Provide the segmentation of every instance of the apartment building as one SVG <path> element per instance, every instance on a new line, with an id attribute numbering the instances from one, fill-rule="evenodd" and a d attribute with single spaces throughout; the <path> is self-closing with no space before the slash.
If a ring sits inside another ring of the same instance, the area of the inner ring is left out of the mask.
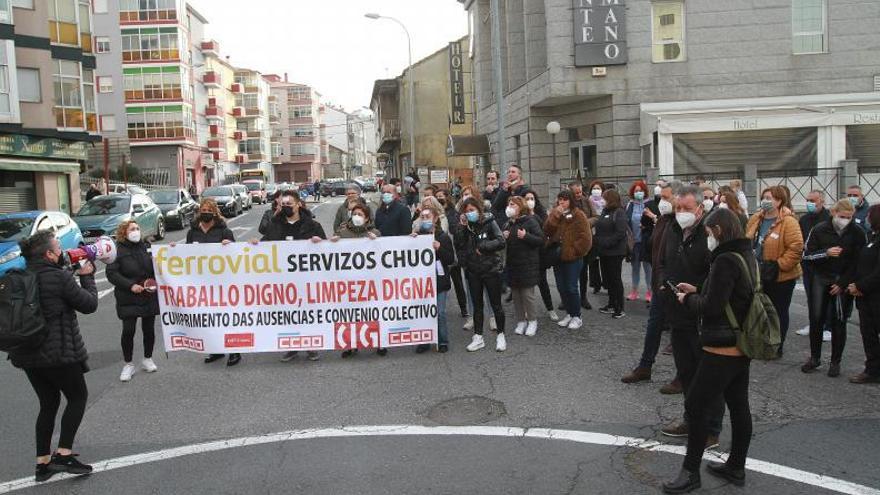
<path id="1" fill-rule="evenodd" d="M 232 113 L 236 121 L 234 138 L 238 145 L 238 149 L 235 159 L 241 170 L 254 169 L 261 169 L 267 172 L 270 178 L 274 180 L 271 153 L 271 140 L 272 130 L 270 126 L 269 109 L 270 85 L 259 72 L 248 69 L 237 69 L 234 76 L 236 85 L 233 92 L 235 101 Z"/>
<path id="2" fill-rule="evenodd" d="M 275 97 L 274 114 L 272 127 L 275 150 L 278 154 L 273 157 L 277 182 L 308 182 L 323 178 L 322 165 L 329 160 L 326 136 L 322 139 L 322 130 L 326 135 L 326 127 L 322 127 L 321 95 L 308 85 L 289 82 L 287 76 L 265 75 L 265 80 L 269 83 L 271 94 Z"/>
<path id="3" fill-rule="evenodd" d="M 85 168 L 89 147 L 98 140 L 98 109 L 95 92 L 95 67 L 93 27 L 93 4 L 88 0 L 0 0 L 0 212 L 26 211 L 36 209 L 60 210 L 69 213 L 77 211 L 80 203 L 78 174 Z"/>
<path id="4" fill-rule="evenodd" d="M 208 93 L 203 109 L 197 101 L 197 113 L 204 115 L 208 129 L 206 145 L 213 158 L 215 182 L 221 184 L 236 180 L 239 172 L 239 166 L 235 159 L 238 154 L 238 143 L 235 139 L 235 131 L 237 127 L 237 119 L 232 115 L 235 104 L 235 92 L 243 92 L 243 86 L 235 82 L 236 70 L 220 52 L 220 44 L 214 40 L 201 41 L 201 49 L 205 62 L 204 68 L 201 72 L 201 83 Z"/>
<path id="5" fill-rule="evenodd" d="M 97 67 L 101 129 L 106 141 L 101 150 L 92 154 L 96 161 L 129 163 L 138 169 L 142 177 L 152 183 L 176 187 L 194 186 L 199 190 L 214 181 L 214 158 L 206 146 L 210 129 L 207 117 L 197 103 L 207 101 L 208 89 L 202 79 L 208 63 L 202 52 L 206 19 L 183 0 L 158 0 L 147 2 L 136 0 L 100 1 L 94 15 L 97 53 Z"/>

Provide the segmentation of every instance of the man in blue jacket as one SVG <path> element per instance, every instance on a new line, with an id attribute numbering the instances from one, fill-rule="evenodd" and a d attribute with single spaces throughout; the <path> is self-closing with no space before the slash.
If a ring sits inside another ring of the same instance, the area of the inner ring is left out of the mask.
<path id="1" fill-rule="evenodd" d="M 395 186 L 391 185 L 387 185 L 382 188 L 381 205 L 376 213 L 375 222 L 376 227 L 381 233 L 383 237 L 388 237 L 408 235 L 412 233 L 412 222 L 409 208 L 404 205 L 400 199 L 400 195 L 397 191 Z"/>
<path id="2" fill-rule="evenodd" d="M 855 213 L 853 217 L 853 222 L 861 228 L 865 233 L 869 233 L 870 231 L 866 221 L 870 204 L 864 197 L 862 189 L 859 185 L 852 185 L 847 188 L 847 197 L 855 209 Z"/>

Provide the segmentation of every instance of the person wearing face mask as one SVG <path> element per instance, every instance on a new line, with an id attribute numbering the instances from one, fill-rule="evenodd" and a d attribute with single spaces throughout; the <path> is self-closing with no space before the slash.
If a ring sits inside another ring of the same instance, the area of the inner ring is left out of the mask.
<path id="1" fill-rule="evenodd" d="M 497 326 L 496 351 L 501 352 L 506 351 L 507 345 L 504 332 L 505 324 L 505 315 L 501 304 L 503 263 L 501 253 L 505 247 L 505 241 L 501 232 L 491 213 L 484 213 L 482 206 L 478 199 L 471 197 L 464 201 L 461 215 L 455 229 L 454 241 L 456 251 L 464 267 L 474 310 L 474 335 L 471 342 L 467 347 L 468 352 L 475 352 L 485 347 L 483 335 L 483 294 L 487 293 Z"/>
<path id="2" fill-rule="evenodd" d="M 595 238 L 595 226 L 600 216 L 605 208 L 605 201 L 602 194 L 607 188 L 603 181 L 595 180 L 590 183 L 589 189 L 590 193 L 588 199 L 595 216 L 588 217 Z M 602 289 L 605 285 L 598 254 L 598 244 L 594 242 L 592 250 L 588 254 L 588 274 L 589 285 L 593 290 L 593 294 L 599 294 Z M 582 300 L 586 300 L 586 289 L 582 287 Z M 581 304 L 587 309 L 591 309 L 590 304 Z"/>
<path id="3" fill-rule="evenodd" d="M 597 247 L 604 283 L 608 290 L 609 299 L 607 305 L 598 310 L 604 314 L 611 314 L 613 319 L 619 319 L 625 316 L 624 309 L 624 289 L 622 279 L 622 264 L 628 252 L 627 237 L 629 229 L 626 212 L 622 206 L 619 193 L 613 189 L 609 189 L 602 193 L 606 206 L 595 226 L 594 242 Z"/>
<path id="4" fill-rule="evenodd" d="M 664 233 L 662 256 L 658 260 L 656 275 L 662 283 L 660 294 L 665 302 L 664 314 L 672 333 L 672 349 L 679 380 L 686 400 L 689 394 L 689 388 L 699 366 L 702 355 L 698 331 L 699 319 L 698 315 L 680 305 L 668 285 L 685 283 L 698 289 L 703 287 L 709 271 L 711 253 L 708 248 L 707 233 L 705 228 L 701 189 L 695 186 L 683 186 L 676 193 L 675 221 Z M 709 435 L 705 448 L 717 446 L 722 424 L 724 405 L 720 399 L 709 406 Z M 661 433 L 668 436 L 677 437 L 687 437 L 692 420 L 685 411 L 684 420 L 680 423 L 663 427 Z"/>
<path id="5" fill-rule="evenodd" d="M 361 196 L 361 189 L 355 183 L 346 188 L 345 194 L 346 198 L 344 202 L 338 208 L 334 218 L 333 228 L 334 232 L 338 230 L 340 226 L 350 218 L 352 209 L 356 204 L 366 205 L 366 201 Z"/>
<path id="6" fill-rule="evenodd" d="M 823 222 L 831 222 L 831 216 L 828 209 L 824 207 L 825 196 L 823 191 L 815 190 L 808 193 L 806 199 L 806 207 L 807 213 L 801 216 L 799 220 L 799 224 L 803 238 L 808 239 L 810 233 L 814 227 Z M 805 288 L 811 287 L 812 271 L 812 264 L 802 262 L 803 284 Z M 808 315 L 812 306 L 812 299 L 810 290 L 806 290 Z M 809 336 L 809 324 L 796 332 L 799 335 Z M 831 336 L 830 327 L 827 327 L 823 334 L 823 341 L 830 341 Z"/>
<path id="7" fill-rule="evenodd" d="M 420 223 L 422 222 L 421 217 L 421 212 L 427 208 L 431 209 L 439 213 L 437 217 L 443 232 L 449 232 L 449 224 L 446 216 L 444 213 L 444 209 L 437 198 L 433 196 L 429 196 L 424 198 L 419 204 L 417 208 L 419 215 L 412 223 L 412 231 L 417 231 Z"/>
<path id="8" fill-rule="evenodd" d="M 675 479 L 661 485 L 665 493 L 687 493 L 701 486 L 700 467 L 706 443 L 710 433 L 706 428 L 707 406 L 724 399 L 729 409 L 732 429 L 731 451 L 726 463 L 709 462 L 708 473 L 738 486 L 745 484 L 745 464 L 752 433 L 752 420 L 748 397 L 750 361 L 737 347 L 737 333 L 734 329 L 747 315 L 753 299 L 758 272 L 750 240 L 745 238 L 740 222 L 734 213 L 726 209 L 720 209 L 706 216 L 705 225 L 707 248 L 711 253 L 711 263 L 708 275 L 701 289 L 686 283 L 678 284 L 676 298 L 679 305 L 699 317 L 699 341 L 701 358 L 685 402 L 685 408 L 691 420 L 686 455 L 679 473 Z M 728 306 L 737 322 L 732 322 L 727 315 Z"/>
<path id="9" fill-rule="evenodd" d="M 555 280 L 567 315 L 557 322 L 558 326 L 574 330 L 582 328 L 581 307 L 579 298 L 578 283 L 584 260 L 583 259 L 592 247 L 593 239 L 589 222 L 583 211 L 572 206 L 574 196 L 569 190 L 563 190 L 558 193 L 556 206 L 548 215 L 544 225 L 544 232 L 548 239 L 548 248 L 557 250 L 558 263 L 554 265 Z"/>
<path id="10" fill-rule="evenodd" d="M 703 186 L 701 187 L 703 198 L 703 204 L 704 214 L 708 215 L 716 206 L 715 201 L 716 193 L 711 187 L 707 186 Z"/>
<path id="11" fill-rule="evenodd" d="M 524 180 L 521 167 L 517 165 L 509 165 L 507 172 L 507 180 L 499 189 L 493 201 L 491 210 L 499 225 L 503 225 L 507 222 L 506 210 L 510 197 L 521 197 L 529 189 Z"/>
<path id="12" fill-rule="evenodd" d="M 506 265 L 509 271 L 509 282 L 512 294 L 515 318 L 517 322 L 514 333 L 531 337 L 535 336 L 538 326 L 536 308 L 537 304 L 535 290 L 540 278 L 540 249 L 546 244 L 543 228 L 521 197 L 511 197 L 506 210 L 508 221 L 502 231 L 507 243 L 506 256 Z"/>
<path id="13" fill-rule="evenodd" d="M 716 208 L 723 209 L 728 209 L 738 216 L 742 225 L 744 232 L 747 227 L 749 219 L 745 211 L 741 206 L 736 193 L 731 190 L 723 191 L 719 190 L 719 202 Z"/>
<path id="14" fill-rule="evenodd" d="M 823 338 L 823 331 L 830 318 L 831 338 L 831 360 L 827 373 L 829 377 L 837 377 L 840 373 L 840 365 L 846 341 L 847 323 L 852 311 L 853 300 L 851 294 L 846 291 L 860 274 L 857 272 L 860 253 L 867 243 L 864 231 L 853 222 L 855 211 L 850 200 L 842 199 L 831 208 L 832 221 L 818 224 L 809 234 L 804 253 L 804 262 L 811 264 L 812 274 L 810 287 L 812 302 L 812 310 L 810 314 L 810 357 L 800 369 L 805 373 L 810 373 L 819 368 Z"/>
<path id="15" fill-rule="evenodd" d="M 478 201 L 482 204 L 485 204 L 478 190 L 475 186 L 469 185 L 462 188 L 461 200 L 457 203 L 455 217 L 453 222 L 450 222 L 451 233 L 454 241 L 459 233 L 459 229 L 453 227 L 459 225 L 461 215 L 464 214 L 464 204 L 467 199 L 472 198 Z M 467 318 L 463 326 L 463 330 L 468 331 L 473 331 L 474 327 L 473 310 L 473 299 L 471 295 L 466 273 L 463 273 L 464 277 L 464 286 L 468 307 L 468 314 L 472 316 Z M 491 304 L 487 294 L 484 292 L 483 298 L 484 320 L 488 319 L 490 328 L 494 331 L 497 327 Z M 464 270 L 465 266 L 459 257 L 459 263 Z M 494 216 L 489 212 L 489 214 L 494 220 Z"/>
<path id="16" fill-rule="evenodd" d="M 215 201 L 209 198 L 205 198 L 200 202 L 199 211 L 186 237 L 186 244 L 203 244 L 218 243 L 225 245 L 236 241 L 233 232 L 228 227 Z M 236 366 L 241 360 L 241 354 L 234 353 L 229 355 L 226 366 Z M 211 354 L 203 360 L 207 365 L 223 358 L 224 354 Z M 271 227 L 271 223 L 266 227 L 267 231 Z"/>
<path id="17" fill-rule="evenodd" d="M 43 482 L 62 472 L 79 475 L 92 473 L 92 467 L 78 461 L 72 450 L 76 434 L 86 410 L 88 390 L 84 375 L 89 371 L 88 356 L 79 328 L 76 313 L 91 314 L 98 309 L 98 296 L 94 276 L 94 265 L 87 261 L 75 274 L 79 276 L 79 285 L 74 279 L 74 272 L 66 268 L 67 260 L 59 242 L 51 231 L 42 231 L 20 241 L 19 246 L 26 261 L 26 270 L 35 276 L 39 294 L 39 305 L 45 321 L 45 337 L 37 347 L 10 352 L 9 357 L 13 366 L 23 370 L 39 400 L 40 406 L 35 428 L 36 444 L 35 482 Z M 67 403 L 60 422 L 61 429 L 57 447 L 53 455 L 51 445 L 62 393 Z"/>
<path id="18" fill-rule="evenodd" d="M 382 204 L 377 211 L 375 221 L 376 226 L 381 233 L 383 237 L 391 237 L 404 235 L 408 235 L 411 231 L 411 218 L 409 208 L 400 201 L 400 196 L 395 187 L 396 186 L 388 185 L 382 188 L 381 200 Z"/>
<path id="19" fill-rule="evenodd" d="M 852 185 L 848 187 L 846 192 L 847 198 L 851 203 L 855 210 L 853 218 L 853 222 L 866 233 L 870 232 L 870 228 L 867 223 L 867 215 L 871 205 L 864 196 L 861 186 L 857 185 Z"/>
<path id="20" fill-rule="evenodd" d="M 277 215 L 280 205 L 281 196 L 283 191 L 279 189 L 273 194 L 270 208 L 266 210 L 261 218 L 260 224 L 258 230 L 259 234 L 265 235 L 273 217 Z"/>
<path id="21" fill-rule="evenodd" d="M 773 303 L 779 317 L 782 342 L 779 348 L 779 357 L 783 355 L 783 350 L 789 325 L 789 309 L 797 279 L 801 276 L 801 259 L 803 254 L 804 242 L 798 221 L 791 210 L 785 206 L 788 200 L 787 193 L 779 185 L 764 189 L 761 194 L 760 210 L 751 217 L 746 229 L 746 236 L 753 241 L 756 257 L 761 267 L 761 280 L 764 291 Z"/>
<path id="22" fill-rule="evenodd" d="M 446 309 L 447 296 L 452 285 L 449 274 L 450 267 L 455 261 L 455 253 L 452 239 L 448 234 L 439 228 L 440 220 L 445 217 L 441 210 L 428 206 L 421 211 L 418 225 L 410 236 L 415 237 L 422 235 L 433 235 L 434 240 L 432 245 L 436 254 L 437 299 L 438 319 L 438 343 L 437 352 L 446 354 L 449 345 Z M 430 350 L 430 344 L 421 344 L 416 347 L 415 352 L 420 354 Z"/>
<path id="23" fill-rule="evenodd" d="M 456 295 L 456 299 L 460 310 L 461 317 L 467 320 L 470 318 L 468 307 L 467 296 L 461 268 L 457 258 L 453 257 L 453 261 L 448 268 L 448 273 Z M 458 221 L 458 215 L 451 194 L 448 190 L 442 189 L 437 191 L 436 196 L 438 201 L 443 208 L 444 216 L 446 220 L 447 229 Z M 451 239 L 452 234 L 451 230 L 446 230 Z"/>
<path id="24" fill-rule="evenodd" d="M 880 383 L 880 205 L 874 205 L 869 210 L 867 220 L 871 227 L 871 233 L 868 239 L 868 244 L 861 250 L 856 269 L 857 277 L 847 288 L 847 292 L 856 298 L 856 303 L 859 313 L 859 325 L 866 359 L 864 371 L 851 377 L 849 381 L 854 384 Z"/>
<path id="25" fill-rule="evenodd" d="M 116 234 L 117 244 L 117 256 L 114 262 L 106 267 L 107 280 L 114 286 L 117 315 L 122 322 L 121 344 L 125 363 L 119 381 L 129 382 L 136 371 L 133 361 L 133 349 L 137 320 L 140 319 L 143 338 L 143 359 L 140 366 L 144 372 L 152 373 L 158 370 L 152 358 L 155 341 L 155 318 L 159 313 L 158 295 L 156 290 L 154 268 L 149 250 L 151 245 L 142 239 L 140 227 L 135 221 L 129 220 L 119 224 Z"/>
<path id="26" fill-rule="evenodd" d="M 644 255 L 649 251 L 644 248 L 646 243 L 650 242 L 650 236 L 654 226 L 648 213 L 655 214 L 649 210 L 649 203 L 653 203 L 653 199 L 646 201 L 646 194 L 647 186 L 644 181 L 638 180 L 631 185 L 629 192 L 630 200 L 626 208 L 627 225 L 633 240 L 633 248 L 630 257 L 631 267 L 631 291 L 627 298 L 630 302 L 639 299 L 639 286 L 641 281 L 640 272 L 644 271 L 646 287 L 645 299 L 649 304 L 652 296 L 651 289 L 651 273 L 650 258 Z"/>

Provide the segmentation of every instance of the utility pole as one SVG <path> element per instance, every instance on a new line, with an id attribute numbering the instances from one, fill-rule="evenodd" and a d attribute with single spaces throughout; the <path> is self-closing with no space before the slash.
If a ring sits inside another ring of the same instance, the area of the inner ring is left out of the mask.
<path id="1" fill-rule="evenodd" d="M 504 137 L 505 133 L 505 120 L 503 102 L 504 104 L 502 67 L 500 3 L 499 0 L 491 0 L 490 5 L 492 25 L 491 41 L 492 47 L 492 61 L 494 80 L 494 88 L 496 104 L 496 114 L 498 138 L 498 170 L 503 169 L 507 165 L 505 143 Z"/>

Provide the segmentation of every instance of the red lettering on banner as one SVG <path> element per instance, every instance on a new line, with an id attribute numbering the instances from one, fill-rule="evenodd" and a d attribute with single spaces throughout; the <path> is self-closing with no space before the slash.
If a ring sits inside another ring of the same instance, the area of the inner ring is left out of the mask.
<path id="1" fill-rule="evenodd" d="M 384 301 L 399 300 L 412 300 L 435 299 L 436 295 L 433 276 L 428 278 L 416 278 L 384 279 L 382 282 L 382 296 Z"/>
<path id="2" fill-rule="evenodd" d="M 290 349 L 305 350 L 322 349 L 324 346 L 324 337 L 321 335 L 306 335 L 302 336 L 286 335 L 280 335 L 277 340 L 278 349 Z"/>
<path id="3" fill-rule="evenodd" d="M 171 345 L 172 349 L 189 349 L 197 351 L 204 351 L 204 341 L 201 339 L 196 339 L 188 337 L 184 335 L 171 335 Z"/>
<path id="4" fill-rule="evenodd" d="M 350 281 L 321 281 L 310 283 L 306 285 L 306 301 L 311 304 L 372 302 L 378 300 L 378 292 L 375 281 L 369 280 L 352 280 Z"/>
<path id="5" fill-rule="evenodd" d="M 376 321 L 351 323 L 343 322 L 334 324 L 335 346 L 336 350 L 361 349 L 370 349 L 379 348 L 381 344 L 380 337 L 379 322 Z"/>
<path id="6" fill-rule="evenodd" d="M 247 348 L 254 347 L 255 338 L 253 333 L 239 333 L 237 334 L 225 334 L 224 339 L 224 344 L 226 348 Z"/>
<path id="7" fill-rule="evenodd" d="M 424 330 L 413 330 L 401 332 L 395 332 L 389 333 L 389 345 L 404 345 L 426 343 L 431 343 L 433 340 L 434 334 L 433 330 L 428 329 Z"/>

